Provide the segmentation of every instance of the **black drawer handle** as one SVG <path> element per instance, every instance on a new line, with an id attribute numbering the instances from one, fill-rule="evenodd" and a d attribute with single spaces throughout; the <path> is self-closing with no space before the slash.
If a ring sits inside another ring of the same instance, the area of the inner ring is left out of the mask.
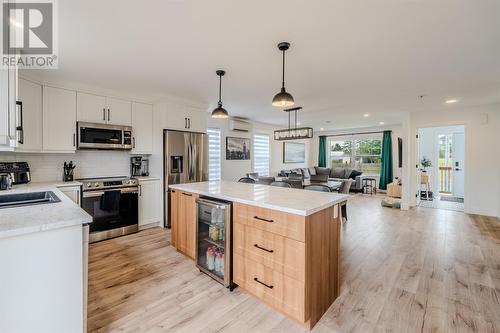
<path id="1" fill-rule="evenodd" d="M 255 281 L 261 284 L 270 289 L 273 289 L 274 287 L 273 285 L 269 285 L 260 281 L 259 281 L 257 277 L 255 277 L 254 280 Z"/>
<path id="2" fill-rule="evenodd" d="M 183 193 L 182 192 L 183 195 L 191 197 L 192 195 L 193 194 Z"/>
<path id="3" fill-rule="evenodd" d="M 271 219 L 267 219 L 256 216 L 254 216 L 254 220 L 255 219 L 271 223 L 272 222 L 273 222 L 275 221 Z"/>
<path id="4" fill-rule="evenodd" d="M 267 252 L 272 253 L 275 251 L 273 250 L 269 250 L 258 245 L 259 244 L 254 244 L 254 248 L 255 247 L 259 249 Z"/>

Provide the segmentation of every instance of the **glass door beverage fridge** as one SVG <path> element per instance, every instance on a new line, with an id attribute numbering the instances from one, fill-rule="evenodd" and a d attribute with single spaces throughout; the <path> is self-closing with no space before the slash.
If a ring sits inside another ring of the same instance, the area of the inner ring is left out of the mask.
<path id="1" fill-rule="evenodd" d="M 223 201 L 205 197 L 201 197 L 196 200 L 197 204 L 197 228 L 196 232 L 197 236 L 197 244 L 196 251 L 197 267 L 203 272 L 230 289 L 232 291 L 234 287 L 232 281 L 232 274 L 231 255 L 232 251 L 231 236 L 231 202 Z"/>

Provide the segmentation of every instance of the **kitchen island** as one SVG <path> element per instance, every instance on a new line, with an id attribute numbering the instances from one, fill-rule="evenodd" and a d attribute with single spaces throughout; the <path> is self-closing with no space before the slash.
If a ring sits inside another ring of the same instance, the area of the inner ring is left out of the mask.
<path id="1" fill-rule="evenodd" d="M 233 281 L 243 290 L 296 321 L 310 330 L 321 318 L 340 293 L 340 204 L 347 201 L 348 195 L 274 187 L 256 184 L 248 184 L 224 181 L 217 181 L 175 185 L 171 185 L 172 195 L 171 199 L 172 245 L 191 258 L 196 259 L 197 197 L 207 197 L 233 202 L 232 217 L 232 236 L 230 240 L 232 245 Z"/>

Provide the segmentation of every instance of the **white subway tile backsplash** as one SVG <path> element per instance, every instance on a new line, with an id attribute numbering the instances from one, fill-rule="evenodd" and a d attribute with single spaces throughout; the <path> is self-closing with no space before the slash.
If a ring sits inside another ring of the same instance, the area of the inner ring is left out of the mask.
<path id="1" fill-rule="evenodd" d="M 123 151 L 79 151 L 73 154 L 33 153 L 10 153 L 0 152 L 0 161 L 4 162 L 17 161 L 25 161 L 29 164 L 33 182 L 56 181 L 62 180 L 63 174 L 63 163 L 71 161 L 76 164 L 75 173 L 75 179 L 82 178 L 98 177 L 121 176 L 130 176 L 130 153 Z"/>

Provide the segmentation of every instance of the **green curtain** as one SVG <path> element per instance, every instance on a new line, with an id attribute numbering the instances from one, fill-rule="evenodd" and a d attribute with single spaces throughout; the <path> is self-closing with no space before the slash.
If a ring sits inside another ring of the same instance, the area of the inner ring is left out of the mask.
<path id="1" fill-rule="evenodd" d="M 319 136 L 319 147 L 318 166 L 321 167 L 326 167 L 326 136 Z"/>
<path id="2" fill-rule="evenodd" d="M 387 184 L 392 182 L 393 178 L 393 171 L 392 146 L 391 131 L 384 131 L 383 133 L 382 150 L 380 179 L 379 184 L 379 189 L 386 190 L 387 188 Z"/>

